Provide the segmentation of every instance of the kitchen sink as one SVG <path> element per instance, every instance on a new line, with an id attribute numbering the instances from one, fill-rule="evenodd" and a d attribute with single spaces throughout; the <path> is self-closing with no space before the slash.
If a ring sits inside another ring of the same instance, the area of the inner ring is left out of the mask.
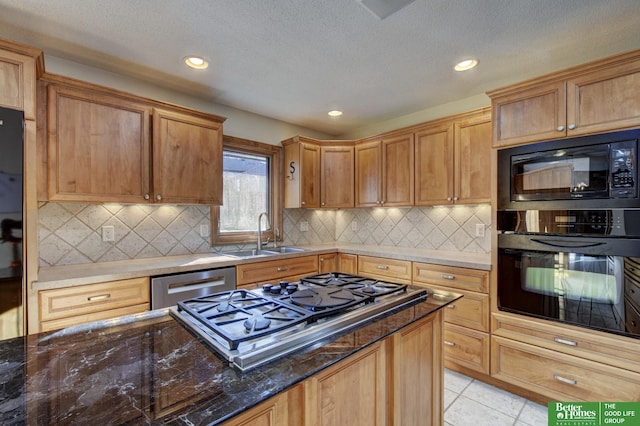
<path id="1" fill-rule="evenodd" d="M 269 248 L 264 251 L 268 251 L 280 254 L 291 253 L 301 252 L 305 251 L 305 249 L 294 247 L 278 247 L 274 248 Z"/>
<path id="2" fill-rule="evenodd" d="M 270 256 L 279 254 L 273 251 L 261 250 L 252 249 L 254 250 L 245 250 L 226 252 L 221 253 L 228 256 L 239 257 L 251 257 L 266 256 Z"/>
<path id="3" fill-rule="evenodd" d="M 246 258 L 248 257 L 271 256 L 280 254 L 293 253 L 305 251 L 305 249 L 294 247 L 278 247 L 262 250 L 258 250 L 254 249 L 250 250 L 245 250 L 226 252 L 220 254 L 236 257 Z"/>

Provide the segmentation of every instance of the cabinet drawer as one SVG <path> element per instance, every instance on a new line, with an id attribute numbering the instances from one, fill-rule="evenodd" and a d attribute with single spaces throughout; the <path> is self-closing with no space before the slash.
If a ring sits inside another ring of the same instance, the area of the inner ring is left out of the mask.
<path id="1" fill-rule="evenodd" d="M 491 368 L 491 376 L 544 395 L 552 400 L 561 401 L 640 401 L 640 374 L 556 352 L 504 338 L 493 336 L 491 351 L 492 355 Z"/>
<path id="2" fill-rule="evenodd" d="M 47 290 L 39 291 L 40 318 L 42 322 L 83 315 L 109 310 L 146 304 L 148 307 L 150 300 L 150 285 L 148 277 L 117 281 Z"/>
<path id="3" fill-rule="evenodd" d="M 475 329 L 479 331 L 489 332 L 490 313 L 489 310 L 489 296 L 485 294 L 472 292 L 461 290 L 452 290 L 448 288 L 436 286 L 433 285 L 428 287 L 437 291 L 449 292 L 454 291 L 459 294 L 463 294 L 463 297 L 448 305 L 444 310 L 444 318 L 445 322 Z"/>
<path id="4" fill-rule="evenodd" d="M 444 348 L 445 360 L 481 372 L 485 374 L 489 374 L 489 364 L 490 360 L 489 353 L 490 342 L 488 334 L 467 328 L 458 326 L 453 324 L 445 323 L 444 328 Z"/>
<path id="5" fill-rule="evenodd" d="M 483 293 L 487 293 L 488 289 L 489 273 L 488 271 L 456 267 L 414 262 L 413 267 L 413 279 L 415 283 L 420 283 L 444 286 L 457 289 L 473 291 Z"/>
<path id="6" fill-rule="evenodd" d="M 292 276 L 314 274 L 318 272 L 318 256 L 303 256 L 305 257 L 291 258 L 245 264 L 236 266 L 237 286 L 259 282 L 265 282 Z"/>
<path id="7" fill-rule="evenodd" d="M 555 351 L 591 360 L 597 363 L 607 364 L 640 373 L 640 340 L 628 338 L 566 325 L 560 326 L 544 321 L 512 314 L 492 313 L 492 335 L 496 335 L 546 348 Z"/>
<path id="8" fill-rule="evenodd" d="M 637 309 L 638 304 L 634 306 L 633 304 L 629 302 L 629 299 L 625 298 L 625 324 L 629 332 L 640 334 L 640 314 Z"/>
<path id="9" fill-rule="evenodd" d="M 110 319 L 126 315 L 130 315 L 144 312 L 150 310 L 150 305 L 148 302 L 143 304 L 102 311 L 94 312 L 82 315 L 67 317 L 49 321 L 44 321 L 40 323 L 40 332 L 62 329 L 63 328 L 85 323 Z"/>
<path id="10" fill-rule="evenodd" d="M 358 274 L 375 277 L 377 276 L 383 279 L 391 279 L 396 282 L 410 283 L 411 279 L 411 262 L 393 259 L 365 256 L 358 256 Z"/>

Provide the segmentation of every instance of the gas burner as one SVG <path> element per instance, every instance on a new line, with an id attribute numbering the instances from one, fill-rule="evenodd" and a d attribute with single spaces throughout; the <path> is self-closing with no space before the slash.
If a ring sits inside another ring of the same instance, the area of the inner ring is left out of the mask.
<path id="1" fill-rule="evenodd" d="M 333 273 L 320 274 L 304 278 L 301 281 L 308 284 L 314 284 L 318 286 L 336 286 L 373 297 L 379 297 L 398 292 L 406 291 L 407 285 L 383 281 L 349 274 L 332 272 Z"/>
<path id="2" fill-rule="evenodd" d="M 234 290 L 178 302 L 177 309 L 222 337 L 228 344 L 231 350 L 235 350 L 240 342 L 259 337 L 287 328 L 310 319 L 311 313 L 304 309 L 289 305 L 274 299 L 260 296 L 245 290 Z"/>
<path id="3" fill-rule="evenodd" d="M 355 297 L 350 291 L 336 287 L 316 287 L 301 290 L 290 296 L 290 301 L 297 305 L 306 307 L 315 310 L 321 310 L 325 308 L 332 308 L 344 305 L 354 301 Z"/>

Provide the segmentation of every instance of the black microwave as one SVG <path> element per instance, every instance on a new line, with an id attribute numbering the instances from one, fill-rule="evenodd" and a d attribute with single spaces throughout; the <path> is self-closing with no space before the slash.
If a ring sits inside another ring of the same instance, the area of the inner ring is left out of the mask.
<path id="1" fill-rule="evenodd" d="M 640 129 L 544 142 L 503 149 L 498 152 L 498 210 L 550 209 L 640 208 L 640 200 L 638 196 L 638 149 L 640 137 Z"/>

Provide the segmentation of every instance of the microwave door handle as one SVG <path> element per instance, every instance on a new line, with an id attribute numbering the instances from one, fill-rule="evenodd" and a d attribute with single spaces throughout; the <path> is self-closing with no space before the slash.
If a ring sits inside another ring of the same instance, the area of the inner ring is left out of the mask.
<path id="1" fill-rule="evenodd" d="M 549 246 L 561 248 L 582 248 L 595 247 L 606 244 L 606 242 L 599 242 L 587 243 L 577 242 L 573 243 L 564 241 L 556 240 L 546 240 L 548 241 L 532 238 L 531 241 L 543 244 Z"/>

